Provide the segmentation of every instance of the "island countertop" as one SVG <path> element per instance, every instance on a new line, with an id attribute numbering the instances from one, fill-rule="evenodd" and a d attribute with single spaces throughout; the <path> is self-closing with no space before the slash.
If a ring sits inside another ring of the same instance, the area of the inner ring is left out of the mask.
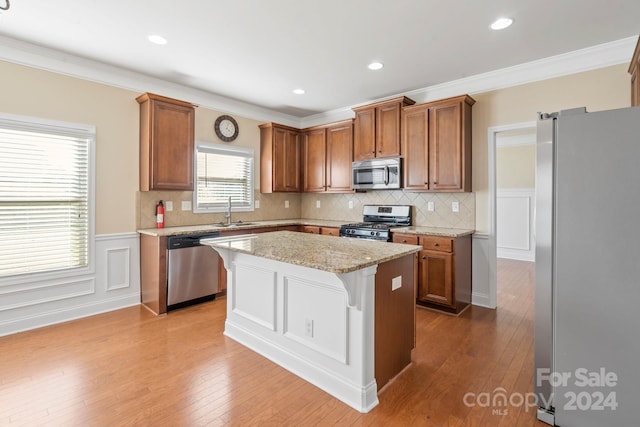
<path id="1" fill-rule="evenodd" d="M 420 251 L 421 246 L 367 240 L 351 238 L 344 238 L 287 231 L 277 231 L 264 233 L 206 239 L 201 240 L 202 244 L 269 259 L 335 273 L 346 273 L 402 257 Z"/>

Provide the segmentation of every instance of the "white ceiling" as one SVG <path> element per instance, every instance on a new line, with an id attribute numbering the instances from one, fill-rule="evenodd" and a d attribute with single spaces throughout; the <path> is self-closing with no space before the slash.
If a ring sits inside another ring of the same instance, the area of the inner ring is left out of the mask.
<path id="1" fill-rule="evenodd" d="M 0 35 L 104 63 L 296 117 L 305 117 L 532 61 L 634 36 L 639 32 L 640 0 L 335 0 L 194 0 L 183 2 L 164 0 L 136 0 L 128 2 L 111 2 L 92 0 L 11 0 L 9 11 L 0 11 Z M 489 29 L 490 22 L 502 15 L 516 20 L 510 28 L 497 32 Z M 169 40 L 166 46 L 157 46 L 146 41 L 149 34 L 160 34 Z M 373 72 L 366 67 L 374 59 L 385 64 L 381 71 Z M 306 95 L 293 95 L 293 88 L 304 88 Z"/>

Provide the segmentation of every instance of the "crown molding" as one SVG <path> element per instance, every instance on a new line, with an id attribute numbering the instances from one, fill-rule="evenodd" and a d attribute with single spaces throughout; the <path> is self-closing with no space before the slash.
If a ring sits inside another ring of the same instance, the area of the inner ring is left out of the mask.
<path id="1" fill-rule="evenodd" d="M 463 94 L 468 94 L 472 95 L 577 73 L 589 71 L 630 62 L 638 37 L 635 36 L 603 44 L 497 70 L 407 92 L 369 101 L 367 103 L 373 103 L 404 95 L 414 100 L 417 104 L 434 101 Z M 357 104 L 350 107 L 338 109 L 302 118 L 305 127 L 351 118 L 353 114 L 350 109 L 364 104 Z"/>
<path id="2" fill-rule="evenodd" d="M 295 127 L 299 127 L 301 121 L 299 117 L 288 115 L 265 108 L 187 86 L 174 83 L 123 68 L 84 58 L 41 46 L 0 35 L 0 60 L 68 76 L 137 92 L 151 92 L 178 99 L 184 99 L 199 106 L 222 112 L 266 122 L 275 122 Z"/>
<path id="3" fill-rule="evenodd" d="M 361 105 L 372 103 L 399 96 L 408 96 L 419 104 L 462 94 L 476 94 L 620 64 L 630 62 L 637 40 L 637 36 L 627 38 L 502 69 L 394 95 L 301 118 L 190 87 L 170 82 L 129 70 L 7 37 L 0 35 L 0 44 L 4 47 L 0 52 L 1 60 L 137 92 L 154 92 L 179 99 L 183 99 L 209 109 L 267 122 L 276 122 L 294 127 L 303 128 L 353 118 L 354 114 L 351 109 Z"/>

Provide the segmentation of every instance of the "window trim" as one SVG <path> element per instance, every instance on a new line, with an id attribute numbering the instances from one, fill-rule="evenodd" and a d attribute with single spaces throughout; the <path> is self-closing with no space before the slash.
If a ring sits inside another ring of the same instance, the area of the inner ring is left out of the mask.
<path id="1" fill-rule="evenodd" d="M 232 202 L 232 212 L 252 212 L 255 210 L 254 205 L 255 197 L 254 193 L 255 189 L 254 180 L 255 182 L 255 149 L 247 147 L 233 147 L 226 145 L 216 143 L 200 141 L 196 141 L 194 149 L 193 162 L 194 160 L 194 174 L 193 209 L 193 213 L 217 213 L 226 212 L 227 208 L 223 206 L 215 207 L 199 208 L 197 203 L 198 197 L 198 181 L 197 156 L 199 149 L 208 150 L 214 150 L 217 152 L 226 152 L 230 154 L 242 154 L 243 156 L 251 158 L 252 164 L 251 163 L 250 190 L 250 201 L 249 206 L 234 206 Z"/>
<path id="2" fill-rule="evenodd" d="M 43 132 L 84 138 L 88 139 L 88 165 L 89 169 L 88 180 L 88 265 L 80 267 L 73 267 L 52 271 L 25 273 L 0 278 L 0 287 L 18 284 L 25 284 L 37 282 L 48 282 L 45 286 L 49 287 L 58 285 L 50 282 L 64 278 L 95 274 L 95 216 L 96 150 L 96 143 L 97 139 L 96 126 L 71 122 L 47 119 L 37 117 L 4 113 L 0 112 L 0 127 L 5 127 L 17 130 Z"/>

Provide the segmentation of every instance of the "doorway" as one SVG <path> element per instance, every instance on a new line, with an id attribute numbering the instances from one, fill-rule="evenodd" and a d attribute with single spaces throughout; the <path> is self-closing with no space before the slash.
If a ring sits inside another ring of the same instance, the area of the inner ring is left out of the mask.
<path id="1" fill-rule="evenodd" d="M 511 145 L 522 144 L 523 146 L 531 144 L 532 138 L 535 142 L 536 122 L 524 122 L 509 125 L 492 127 L 488 129 L 488 163 L 489 185 L 489 200 L 488 204 L 489 214 L 488 259 L 489 266 L 488 289 L 488 304 L 490 308 L 497 308 L 497 282 L 498 234 L 498 182 L 497 178 L 498 156 L 498 145 L 504 145 L 506 140 Z M 512 220 L 513 224 L 500 223 L 504 235 L 505 226 L 512 227 L 519 227 L 520 231 L 517 236 L 503 236 L 500 241 L 503 250 L 509 247 L 523 253 L 525 246 L 530 253 L 536 245 L 532 238 L 534 234 L 532 227 L 527 234 L 521 230 L 533 222 L 533 196 L 530 195 L 531 189 L 529 189 L 529 193 L 523 196 L 522 192 L 512 192 L 510 199 L 504 198 L 501 202 L 502 208 L 507 207 L 523 212 L 527 206 L 529 218 L 524 219 L 520 218 Z M 505 255 L 501 249 L 501 256 Z"/>

